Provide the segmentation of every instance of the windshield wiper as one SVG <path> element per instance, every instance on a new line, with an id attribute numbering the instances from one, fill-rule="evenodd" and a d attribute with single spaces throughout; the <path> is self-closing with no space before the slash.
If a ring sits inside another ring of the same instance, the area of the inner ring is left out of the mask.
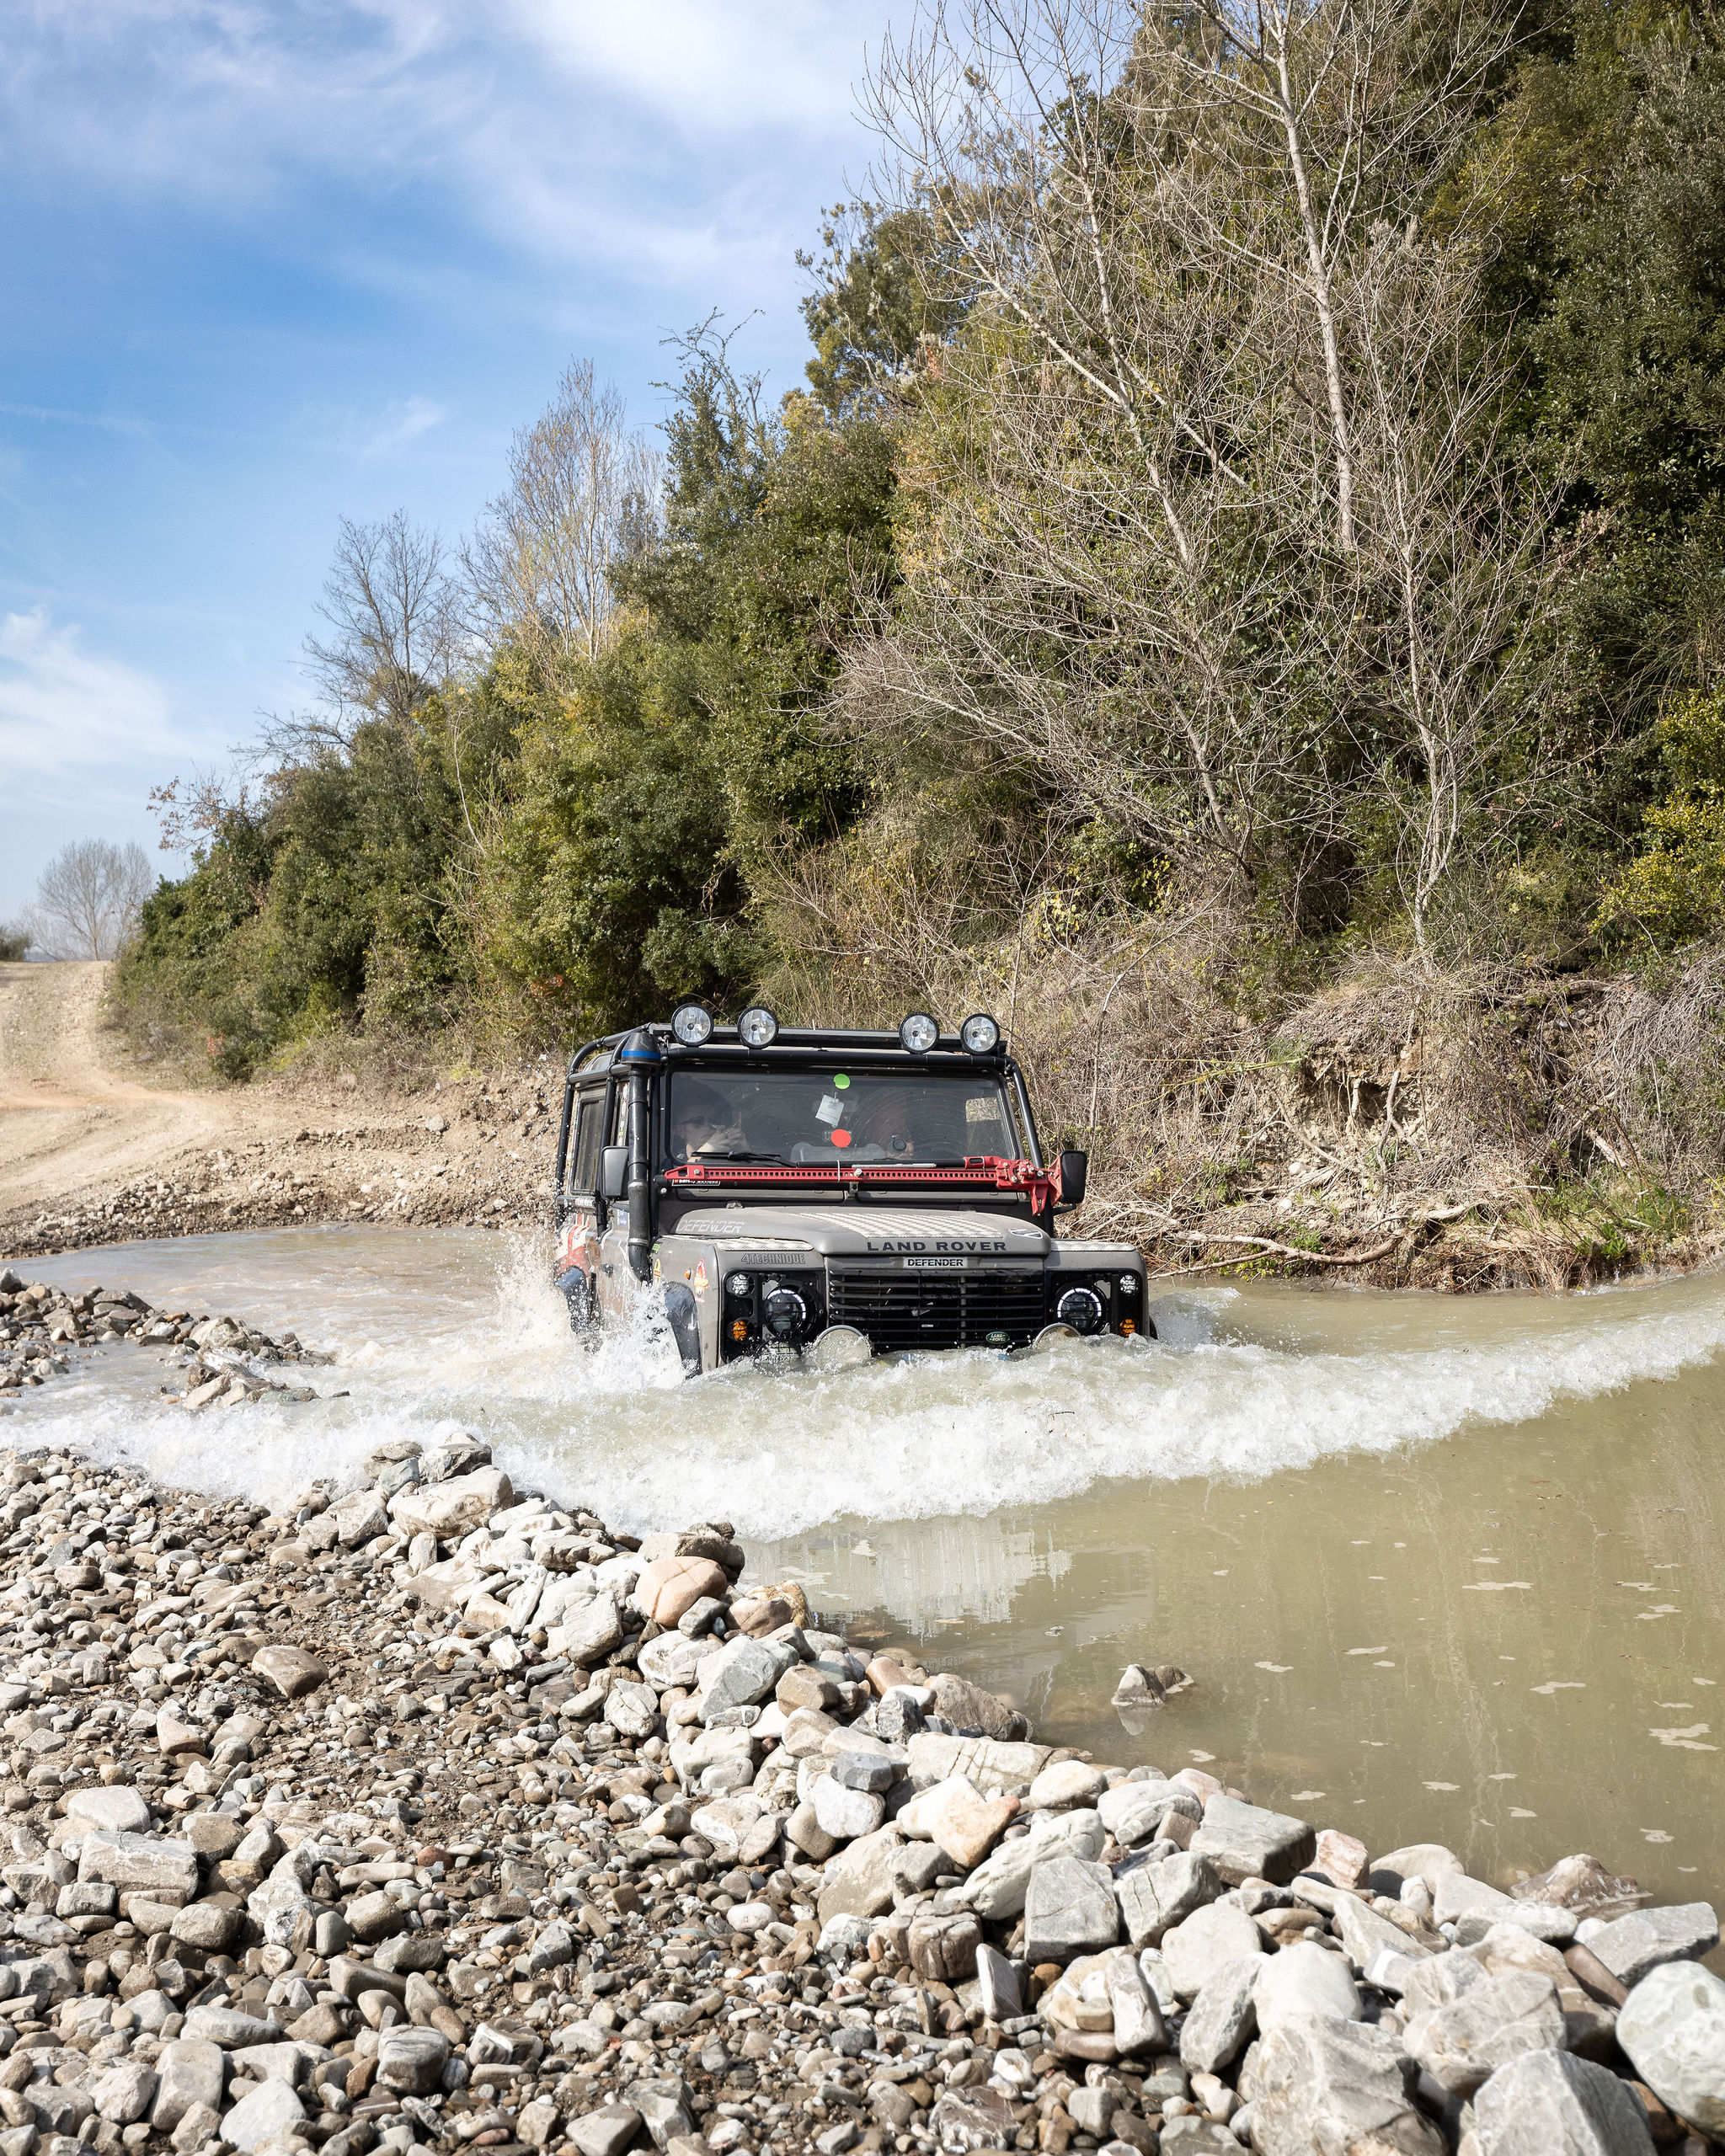
<path id="1" fill-rule="evenodd" d="M 740 1150 L 714 1150 L 702 1152 L 693 1156 L 686 1165 L 698 1165 L 703 1161 L 721 1161 L 785 1165 L 781 1156 L 775 1154 Z"/>

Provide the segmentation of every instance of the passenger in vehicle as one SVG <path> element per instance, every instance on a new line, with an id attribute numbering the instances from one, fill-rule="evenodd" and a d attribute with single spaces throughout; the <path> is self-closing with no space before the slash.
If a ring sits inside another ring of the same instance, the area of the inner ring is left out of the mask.
<path id="1" fill-rule="evenodd" d="M 685 1163 L 698 1159 L 705 1153 L 727 1150 L 735 1129 L 735 1113 L 727 1097 L 717 1089 L 684 1080 L 677 1081 L 670 1144 L 673 1161 Z"/>

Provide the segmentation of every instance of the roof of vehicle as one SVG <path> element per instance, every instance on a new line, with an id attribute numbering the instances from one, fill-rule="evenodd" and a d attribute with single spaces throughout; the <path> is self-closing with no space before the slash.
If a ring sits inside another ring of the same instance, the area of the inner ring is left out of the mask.
<path id="1" fill-rule="evenodd" d="M 849 1059 L 880 1062 L 908 1068 L 959 1069 L 1002 1068 L 1011 1060 L 1004 1038 L 991 1050 L 978 1055 L 964 1049 L 957 1033 L 941 1033 L 934 1048 L 920 1054 L 905 1048 L 895 1030 L 781 1027 L 773 1041 L 763 1049 L 743 1043 L 734 1025 L 715 1025 L 708 1040 L 694 1047 L 676 1039 L 668 1022 L 653 1022 L 592 1041 L 575 1053 L 569 1070 L 590 1075 L 608 1069 L 621 1047 L 637 1033 L 646 1033 L 666 1059 L 694 1064 L 712 1057 L 721 1065 L 738 1061 L 806 1061 L 828 1054 L 842 1054 Z"/>

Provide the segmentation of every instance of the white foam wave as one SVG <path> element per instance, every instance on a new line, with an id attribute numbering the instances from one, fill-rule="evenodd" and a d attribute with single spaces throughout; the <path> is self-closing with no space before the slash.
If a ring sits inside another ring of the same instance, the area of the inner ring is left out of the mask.
<path id="1" fill-rule="evenodd" d="M 585 1353 L 573 1340 L 535 1244 L 494 1237 L 296 1235 L 290 1263 L 280 1250 L 257 1250 L 273 1294 L 297 1299 L 274 1317 L 337 1348 L 334 1368 L 307 1373 L 321 1390 L 346 1390 L 312 1406 L 216 1411 L 195 1419 L 151 1397 L 161 1367 L 147 1354 L 126 1353 L 44 1392 L 4 1426 L 12 1442 L 68 1441 L 109 1458 L 130 1458 L 163 1481 L 275 1499 L 318 1474 L 348 1475 L 385 1438 L 426 1434 L 441 1422 L 476 1428 L 521 1479 L 589 1502 L 612 1524 L 634 1529 L 673 1520 L 726 1518 L 752 1539 L 789 1537 L 838 1518 L 913 1519 L 1043 1505 L 1110 1480 L 1258 1478 L 1333 1456 L 1427 1444 L 1473 1423 L 1513 1424 L 1554 1406 L 1672 1375 L 1725 1348 L 1725 1287 L 1706 1279 L 1543 1302 L 1475 1305 L 1217 1289 L 1162 1303 L 1158 1342 L 1068 1343 L 1049 1355 L 1010 1360 L 980 1353 L 876 1364 L 831 1376 L 742 1367 L 684 1382 L 669 1342 L 642 1324 Z M 203 1238 L 242 1277 L 254 1246 L 284 1238 Z M 150 1293 L 148 1255 L 131 1253 L 130 1278 Z M 99 1258 L 85 1254 L 83 1271 L 102 1278 Z"/>

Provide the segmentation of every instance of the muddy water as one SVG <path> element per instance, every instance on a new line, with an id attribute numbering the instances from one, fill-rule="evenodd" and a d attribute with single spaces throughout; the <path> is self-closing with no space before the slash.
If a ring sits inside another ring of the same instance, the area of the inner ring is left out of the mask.
<path id="1" fill-rule="evenodd" d="M 1268 1801 L 1355 1830 L 1371 1845 L 1441 1838 L 1493 1877 L 1585 1847 L 1680 1899 L 1725 1892 L 1725 1607 L 1720 1450 L 1725 1406 L 1725 1282 L 1696 1278 L 1562 1299 L 1458 1299 L 1214 1286 L 1156 1305 L 1162 1342 L 1086 1346 L 1014 1362 L 979 1353 L 816 1378 L 745 1369 L 685 1385 L 666 1344 L 638 1332 L 579 1353 L 531 1250 L 479 1233 L 323 1230 L 194 1239 L 43 1262 L 40 1271 L 70 1283 L 128 1281 L 167 1306 L 227 1309 L 338 1351 L 314 1382 L 347 1397 L 190 1420 L 153 1397 L 164 1372 L 149 1353 L 121 1349 L 0 1423 L 7 1443 L 61 1439 L 137 1460 L 165 1480 L 269 1495 L 355 1462 L 380 1438 L 457 1422 L 481 1430 L 513 1471 L 579 1497 L 623 1528 L 717 1515 L 737 1523 L 760 1575 L 804 1580 L 812 1601 L 880 1640 L 922 1645 L 1026 1705 L 1042 1734 L 1114 1759 L 1204 1764 Z M 1130 1729 L 1108 1704 L 1127 1660 L 1183 1664 L 1196 1685 Z"/>

